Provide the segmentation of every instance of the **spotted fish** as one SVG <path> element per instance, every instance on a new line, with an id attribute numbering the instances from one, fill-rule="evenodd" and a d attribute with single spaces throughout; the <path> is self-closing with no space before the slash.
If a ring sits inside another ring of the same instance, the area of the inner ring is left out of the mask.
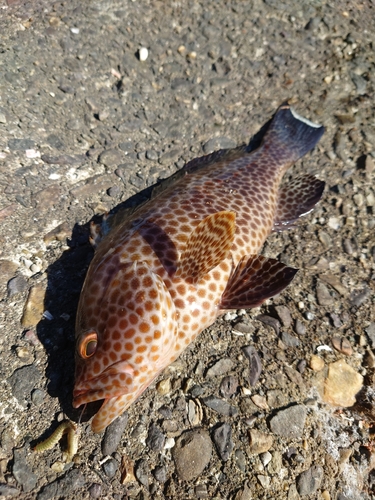
<path id="1" fill-rule="evenodd" d="M 311 211 L 322 195 L 325 184 L 308 173 L 282 185 L 282 178 L 287 169 L 316 145 L 325 129 L 299 116 L 286 102 L 276 112 L 259 148 L 250 153 L 248 146 L 218 152 L 190 162 L 182 169 L 175 181 L 131 214 L 119 212 L 114 218 L 111 229 L 99 243 L 89 268 L 80 298 L 76 322 L 76 368 L 73 406 L 77 408 L 86 403 L 103 400 L 102 406 L 91 422 L 93 431 L 99 433 L 136 400 L 162 371 L 179 356 L 201 331 L 213 323 L 218 316 L 228 310 L 255 307 L 280 292 L 291 282 L 297 270 L 258 254 L 270 232 L 291 228 L 300 216 Z"/>

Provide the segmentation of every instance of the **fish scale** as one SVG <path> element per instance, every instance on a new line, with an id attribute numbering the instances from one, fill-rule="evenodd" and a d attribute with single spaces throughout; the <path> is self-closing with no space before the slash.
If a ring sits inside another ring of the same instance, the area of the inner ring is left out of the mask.
<path id="1" fill-rule="evenodd" d="M 165 189 L 131 214 L 125 211 L 116 215 L 109 231 L 98 244 L 81 293 L 76 322 L 76 370 L 73 407 L 99 400 L 105 401 L 92 421 L 92 430 L 100 432 L 142 394 L 160 372 L 176 359 L 198 334 L 226 310 L 258 306 L 265 300 L 282 291 L 294 277 L 296 271 L 275 260 L 258 255 L 271 230 L 279 231 L 291 227 L 300 216 L 310 211 L 322 195 L 325 184 L 309 174 L 299 177 L 284 186 L 280 185 L 284 173 L 293 163 L 315 146 L 325 129 L 298 116 L 285 102 L 276 113 L 260 147 L 251 153 L 246 146 L 216 153 L 188 163 Z"/>

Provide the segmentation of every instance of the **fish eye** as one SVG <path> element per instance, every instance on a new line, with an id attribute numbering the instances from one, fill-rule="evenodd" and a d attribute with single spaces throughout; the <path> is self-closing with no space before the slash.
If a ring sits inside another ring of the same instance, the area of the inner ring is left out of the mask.
<path id="1" fill-rule="evenodd" d="M 95 352 L 97 347 L 97 333 L 95 332 L 88 332 L 82 339 L 79 344 L 78 349 L 78 351 L 80 355 L 83 359 L 87 359 L 94 355 Z"/>

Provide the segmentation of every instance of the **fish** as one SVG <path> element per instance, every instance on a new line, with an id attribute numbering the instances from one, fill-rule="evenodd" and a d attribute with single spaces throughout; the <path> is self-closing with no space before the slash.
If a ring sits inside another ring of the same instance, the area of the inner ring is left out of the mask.
<path id="1" fill-rule="evenodd" d="M 310 212 L 321 198 L 326 183 L 307 173 L 282 184 L 283 174 L 299 159 L 315 147 L 324 132 L 324 127 L 299 116 L 285 101 L 275 113 L 259 147 L 253 151 L 250 145 L 219 151 L 187 163 L 164 189 L 157 190 L 150 200 L 132 212 L 118 211 L 111 224 L 104 224 L 103 235 L 94 230 L 94 239 L 98 244 L 81 292 L 76 319 L 75 382 L 73 393 L 73 408 L 93 402 L 104 401 L 90 424 L 93 432 L 101 432 L 142 394 L 161 372 L 172 363 L 201 332 L 226 311 L 256 307 L 282 291 L 293 279 L 297 270 L 259 253 L 270 232 L 293 228 L 299 217 Z"/>

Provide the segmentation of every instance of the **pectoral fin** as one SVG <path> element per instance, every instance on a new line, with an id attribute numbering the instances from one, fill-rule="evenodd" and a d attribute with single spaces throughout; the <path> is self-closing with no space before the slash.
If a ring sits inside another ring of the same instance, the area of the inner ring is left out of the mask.
<path id="1" fill-rule="evenodd" d="M 186 247 L 181 256 L 176 276 L 191 284 L 195 285 L 209 272 L 227 257 L 232 246 L 235 232 L 235 213 L 230 211 L 222 211 L 211 215 L 202 220 L 190 235 Z"/>
<path id="2" fill-rule="evenodd" d="M 275 231 L 280 231 L 292 227 L 297 219 L 301 216 L 306 214 L 312 210 L 321 197 L 324 189 L 325 183 L 309 174 L 298 177 L 282 187 L 279 193 L 278 201 L 273 229 Z"/>
<path id="3" fill-rule="evenodd" d="M 257 255 L 258 256 L 243 257 L 235 269 L 230 278 L 221 299 L 220 306 L 221 309 L 235 309 L 256 307 L 260 305 L 267 299 L 281 292 L 292 280 L 298 269 L 290 268 L 276 260 Z"/>

